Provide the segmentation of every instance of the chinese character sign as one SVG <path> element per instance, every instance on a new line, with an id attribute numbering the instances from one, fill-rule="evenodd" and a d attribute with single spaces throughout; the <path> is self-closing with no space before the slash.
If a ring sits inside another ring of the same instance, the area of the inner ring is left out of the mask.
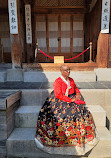
<path id="1" fill-rule="evenodd" d="M 102 12 L 101 25 L 101 33 L 109 33 L 109 29 L 110 15 L 110 0 L 102 0 Z"/>
<path id="2" fill-rule="evenodd" d="M 28 5 L 25 5 L 25 14 L 26 28 L 26 42 L 29 44 L 33 43 L 32 42 L 32 35 L 31 22 L 31 9 L 30 5 L 26 4 Z"/>
<path id="3" fill-rule="evenodd" d="M 8 0 L 9 16 L 10 29 L 10 33 L 13 34 L 18 34 L 18 27 L 17 14 L 17 4 L 16 0 Z"/>

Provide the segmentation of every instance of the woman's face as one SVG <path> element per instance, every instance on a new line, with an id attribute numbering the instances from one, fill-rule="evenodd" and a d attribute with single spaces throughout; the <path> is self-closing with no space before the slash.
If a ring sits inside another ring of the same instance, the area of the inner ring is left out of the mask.
<path id="1" fill-rule="evenodd" d="M 70 73 L 70 67 L 68 66 L 63 66 L 61 72 L 62 76 L 65 77 L 69 77 Z"/>

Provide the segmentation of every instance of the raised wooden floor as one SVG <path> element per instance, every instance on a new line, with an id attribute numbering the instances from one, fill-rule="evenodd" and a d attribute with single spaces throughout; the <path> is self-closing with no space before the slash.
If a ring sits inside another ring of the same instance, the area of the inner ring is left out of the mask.
<path id="1" fill-rule="evenodd" d="M 42 71 L 57 71 L 61 68 L 59 67 L 63 64 L 49 63 L 23 63 L 23 69 L 29 70 L 29 69 L 33 70 Z M 88 63 L 64 63 L 64 65 L 69 65 L 71 69 L 71 70 L 76 71 L 92 71 L 96 68 L 98 67 L 97 63 L 93 62 L 93 63 L 86 62 Z"/>

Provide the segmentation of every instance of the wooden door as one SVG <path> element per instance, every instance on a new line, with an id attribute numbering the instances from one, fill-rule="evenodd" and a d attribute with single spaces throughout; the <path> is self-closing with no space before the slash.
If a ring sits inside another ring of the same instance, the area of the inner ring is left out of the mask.
<path id="1" fill-rule="evenodd" d="M 56 15 L 51 14 L 53 15 L 37 15 L 36 24 L 36 42 L 38 42 L 39 48 L 48 55 L 53 57 L 57 55 L 61 55 L 65 57 L 63 58 L 70 58 L 75 56 L 82 52 L 84 49 L 84 29 L 83 16 L 79 15 L 73 15 L 67 14 L 69 15 L 62 14 L 64 15 L 60 15 L 54 14 Z M 40 53 L 39 53 L 37 58 L 38 60 L 38 62 L 53 62 L 53 60 L 47 57 Z M 83 56 L 82 56 L 77 59 L 69 61 L 67 62 L 82 62 L 83 60 Z"/>
<path id="2" fill-rule="evenodd" d="M 59 47 L 58 49 L 59 45 L 60 44 L 58 44 L 60 40 L 59 41 L 60 36 L 59 38 L 59 31 L 58 33 L 59 28 L 58 17 L 60 16 L 56 15 L 49 15 L 48 18 L 48 29 L 49 35 L 46 37 L 49 38 L 49 55 L 53 56 L 59 53 Z"/>

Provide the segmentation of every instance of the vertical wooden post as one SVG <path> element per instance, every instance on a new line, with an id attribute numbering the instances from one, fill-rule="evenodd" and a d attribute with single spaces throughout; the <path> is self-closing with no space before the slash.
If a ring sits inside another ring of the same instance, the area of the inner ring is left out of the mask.
<path id="1" fill-rule="evenodd" d="M 19 0 L 17 0 L 17 12 L 18 26 L 18 34 L 10 34 L 11 44 L 11 46 L 12 50 L 11 48 L 12 60 L 12 68 L 21 68 L 22 66 L 22 46 L 21 41 L 20 26 L 20 7 Z"/>
<path id="2" fill-rule="evenodd" d="M 32 43 L 26 43 L 26 51 L 27 51 L 27 57 L 26 57 L 27 59 L 26 59 L 27 60 L 27 63 L 30 63 L 32 54 L 31 54 L 32 53 Z M 32 3 L 31 0 L 24 0 L 24 2 L 26 6 L 27 4 L 31 6 Z M 25 20 L 27 20 L 25 19 Z M 32 22 L 31 23 L 32 24 Z M 26 17 L 25 17 L 26 18 Z M 32 28 L 31 28 L 32 29 Z M 26 40 L 27 40 L 27 39 Z"/>
<path id="3" fill-rule="evenodd" d="M 97 47 L 97 61 L 98 67 L 100 67 L 104 68 L 108 66 L 108 53 L 109 49 L 108 46 L 109 48 L 108 44 L 109 38 L 109 34 L 104 34 L 100 33 L 98 38 Z"/>
<path id="4" fill-rule="evenodd" d="M 1 41 L 1 37 L 0 39 L 0 62 L 2 62 L 2 50 Z"/>
<path id="5" fill-rule="evenodd" d="M 32 50 L 32 45 L 30 44 L 28 44 L 26 45 L 27 49 L 27 63 L 30 63 L 30 59 Z"/>
<path id="6" fill-rule="evenodd" d="M 111 34 L 109 34 L 108 49 L 108 67 L 111 68 Z"/>

